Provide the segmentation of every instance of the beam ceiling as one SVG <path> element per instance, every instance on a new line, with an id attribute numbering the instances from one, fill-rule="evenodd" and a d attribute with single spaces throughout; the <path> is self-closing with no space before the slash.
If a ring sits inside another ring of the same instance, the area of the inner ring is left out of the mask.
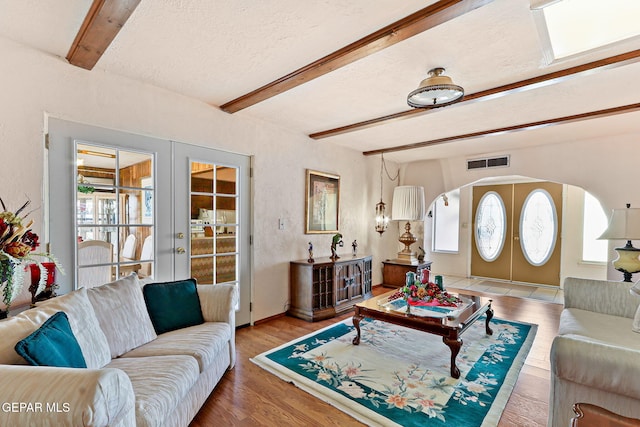
<path id="1" fill-rule="evenodd" d="M 443 23 L 456 18 L 489 3 L 494 0 L 441 0 L 385 27 L 367 36 L 274 81 L 224 104 L 219 107 L 229 113 L 234 113 L 310 81 L 374 53 L 414 36 Z"/>
<path id="2" fill-rule="evenodd" d="M 94 0 L 78 32 L 66 57 L 71 64 L 88 70 L 92 69 L 104 53 L 140 2 L 140 0 Z"/>
<path id="3" fill-rule="evenodd" d="M 450 107 L 493 99 L 511 94 L 530 90 L 607 70 L 631 64 L 640 61 L 640 49 L 639 49 L 577 66 L 512 83 L 467 95 L 460 101 Z M 375 126 L 435 112 L 439 108 L 420 108 L 408 110 L 339 127 L 310 134 L 309 137 L 316 140 L 365 129 Z"/>
<path id="4" fill-rule="evenodd" d="M 376 150 L 366 151 L 362 154 L 367 156 L 393 152 L 410 150 L 440 144 L 488 136 L 534 129 L 544 127 L 606 117 L 633 112 L 640 111 L 640 103 L 637 103 L 628 105 L 595 111 L 579 114 L 516 125 L 500 128 L 482 131 L 442 138 L 397 146 Z"/>

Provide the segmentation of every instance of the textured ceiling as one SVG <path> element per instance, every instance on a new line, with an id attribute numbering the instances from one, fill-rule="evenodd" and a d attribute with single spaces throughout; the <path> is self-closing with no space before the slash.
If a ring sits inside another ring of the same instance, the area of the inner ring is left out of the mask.
<path id="1" fill-rule="evenodd" d="M 205 101 L 215 108 L 310 63 L 436 1 L 397 0 L 327 0 L 307 2 L 296 0 L 142 0 L 94 69 L 122 75 Z M 306 135 L 409 109 L 405 98 L 433 67 L 440 66 L 469 94 L 553 72 L 640 48 L 640 38 L 546 66 L 541 40 L 528 0 L 495 0 L 489 4 L 234 114 L 272 123 Z M 640 102 L 640 63 L 634 63 L 495 99 L 449 106 L 425 114 L 319 140 L 317 144 L 336 144 L 364 152 L 573 115 Z M 513 133 L 506 133 L 386 154 L 386 158 L 402 162 L 461 155 L 470 158 L 497 151 L 508 152 L 516 147 L 563 142 L 614 134 L 640 132 L 640 112 Z M 87 0 L 0 0 L 0 35 L 64 58 L 92 2 Z"/>

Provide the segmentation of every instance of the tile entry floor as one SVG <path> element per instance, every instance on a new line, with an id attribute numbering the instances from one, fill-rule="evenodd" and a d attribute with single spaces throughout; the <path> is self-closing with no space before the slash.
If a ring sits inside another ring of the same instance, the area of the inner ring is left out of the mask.
<path id="1" fill-rule="evenodd" d="M 468 278 L 453 276 L 445 276 L 443 278 L 444 286 L 459 289 L 464 289 L 509 296 L 539 300 L 559 304 L 564 304 L 564 297 L 563 290 L 557 287 L 540 285 L 541 286 L 519 284 L 479 278 Z"/>

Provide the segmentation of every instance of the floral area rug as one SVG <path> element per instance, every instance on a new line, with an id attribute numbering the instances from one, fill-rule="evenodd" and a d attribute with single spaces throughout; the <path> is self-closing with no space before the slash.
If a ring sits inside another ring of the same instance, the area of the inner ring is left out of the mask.
<path id="1" fill-rule="evenodd" d="M 261 367 L 369 425 L 392 426 L 453 426 L 457 427 L 496 426 L 505 407 L 535 337 L 537 325 L 492 318 L 493 336 L 486 336 L 484 316 L 462 334 L 463 345 L 457 357 L 457 365 L 461 373 L 459 380 L 449 377 L 451 352 L 439 336 L 365 318 L 361 323 L 361 342 L 357 347 L 351 343 L 356 333 L 350 319 L 297 339 L 250 359 Z"/>

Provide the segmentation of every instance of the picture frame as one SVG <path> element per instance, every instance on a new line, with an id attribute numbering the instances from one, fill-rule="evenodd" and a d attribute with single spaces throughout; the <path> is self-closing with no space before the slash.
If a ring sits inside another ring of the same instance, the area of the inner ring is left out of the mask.
<path id="1" fill-rule="evenodd" d="M 305 199 L 305 234 L 324 234 L 337 233 L 339 226 L 340 177 L 338 175 L 307 169 L 306 174 Z"/>
<path id="2" fill-rule="evenodd" d="M 153 199 L 152 182 L 152 177 L 148 176 L 141 179 L 141 187 L 144 189 L 151 189 L 142 192 L 143 200 L 142 198 L 141 208 L 142 214 L 141 216 L 142 220 L 142 224 L 153 224 Z"/>

